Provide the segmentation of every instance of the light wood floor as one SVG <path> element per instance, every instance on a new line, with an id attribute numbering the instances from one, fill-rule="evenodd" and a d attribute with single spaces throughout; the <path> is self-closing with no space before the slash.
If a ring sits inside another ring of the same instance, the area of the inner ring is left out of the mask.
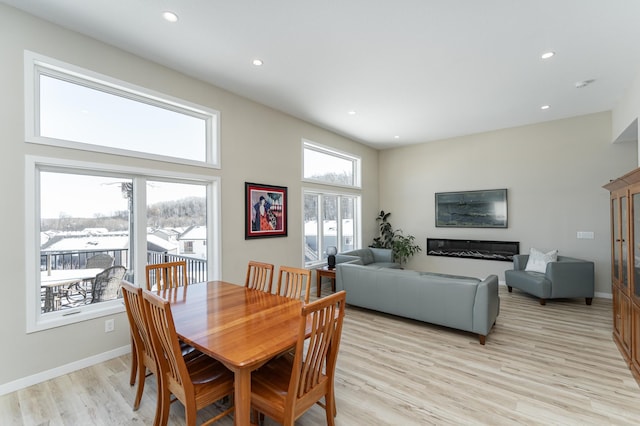
<path id="1" fill-rule="evenodd" d="M 488 336 L 486 346 L 479 345 L 477 337 L 471 334 L 381 314 L 348 306 L 337 368 L 336 391 L 338 414 L 335 425 L 459 425 L 476 424 L 499 425 L 636 425 L 640 423 L 640 388 L 633 378 L 612 340 L 611 331 L 611 300 L 595 299 L 591 307 L 582 300 L 551 301 L 541 307 L 536 300 L 516 290 L 511 295 L 501 286 L 501 312 L 493 332 Z M 148 378 L 140 409 L 134 413 L 131 408 L 136 388 L 128 386 L 130 356 L 122 357 L 0 397 L 0 425 L 152 425 L 155 407 L 156 383 L 153 377 Z M 325 425 L 323 409 L 316 405 L 297 421 L 297 426 Z M 184 413 L 181 404 L 172 405 L 170 424 L 184 425 Z M 232 425 L 232 418 L 228 417 L 216 424 L 224 426 Z M 201 414 L 217 410 L 213 407 L 202 411 Z M 266 425 L 275 424 L 267 418 Z"/>

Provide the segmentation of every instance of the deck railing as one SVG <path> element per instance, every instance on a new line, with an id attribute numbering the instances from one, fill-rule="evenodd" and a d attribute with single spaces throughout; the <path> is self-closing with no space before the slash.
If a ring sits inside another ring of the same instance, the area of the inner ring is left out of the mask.
<path id="1" fill-rule="evenodd" d="M 108 254 L 114 258 L 114 266 L 119 265 L 124 266 L 130 269 L 128 263 L 128 249 L 119 249 L 115 250 L 93 250 L 58 252 L 50 252 L 41 254 L 40 262 L 41 270 L 74 269 L 84 269 L 88 259 L 100 253 L 104 253 Z M 185 260 L 187 264 L 187 270 L 190 283 L 207 281 L 207 260 L 163 252 L 147 251 L 147 264 L 151 264 L 180 261 Z"/>

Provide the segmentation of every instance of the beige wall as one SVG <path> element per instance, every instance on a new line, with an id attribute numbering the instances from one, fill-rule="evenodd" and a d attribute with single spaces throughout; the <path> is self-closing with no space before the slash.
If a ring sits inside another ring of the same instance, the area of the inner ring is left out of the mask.
<path id="1" fill-rule="evenodd" d="M 638 144 L 638 137 L 640 124 L 637 119 L 640 115 L 640 71 L 624 96 L 620 99 L 615 107 L 612 111 L 612 141 L 634 141 Z M 640 157 L 637 164 L 640 165 Z"/>
<path id="2" fill-rule="evenodd" d="M 2 208 L 0 212 L 4 243 L 0 249 L 2 272 L 0 307 L 0 329 L 4 344 L 0 354 L 0 390 L 28 383 L 40 374 L 44 378 L 58 367 L 62 372 L 69 364 L 80 365 L 82 360 L 125 348 L 128 344 L 128 326 L 124 314 L 115 315 L 115 333 L 104 334 L 104 318 L 30 334 L 25 334 L 25 286 L 34 284 L 25 282 L 24 154 L 59 156 L 62 149 L 24 143 L 23 50 L 28 50 L 218 110 L 221 114 L 221 170 L 205 171 L 221 177 L 222 209 L 222 279 L 242 283 L 247 261 L 253 259 L 294 266 L 302 266 L 301 138 L 307 139 L 361 156 L 363 160 L 363 208 L 372 212 L 378 208 L 377 151 L 309 124 L 106 45 L 0 5 L 0 141 L 2 148 L 0 159 L 0 178 L 2 182 Z M 288 186 L 289 208 L 288 237 L 245 241 L 244 236 L 244 181 Z M 116 161 L 121 164 L 202 173 L 201 169 L 92 153 L 71 152 L 65 149 L 64 154 L 76 159 L 98 162 Z M 369 239 L 375 228 L 373 222 L 365 227 Z"/>
<path id="3" fill-rule="evenodd" d="M 637 147 L 633 143 L 611 144 L 611 113 L 601 113 L 580 117 L 480 134 L 380 152 L 380 208 L 392 212 L 390 219 L 393 226 L 415 236 L 423 250 L 410 261 L 408 268 L 482 277 L 495 273 L 504 281 L 504 270 L 511 268 L 511 264 L 506 262 L 426 256 L 425 251 L 426 237 L 519 241 L 521 253 L 527 253 L 532 246 L 542 250 L 559 249 L 559 254 L 593 260 L 596 268 L 596 292 L 610 294 L 610 258 L 608 192 L 601 186 L 636 167 Z M 434 192 L 489 189 L 508 188 L 508 229 L 436 228 L 434 214 Z M 596 237 L 592 240 L 576 239 L 576 231 L 592 231 Z"/>

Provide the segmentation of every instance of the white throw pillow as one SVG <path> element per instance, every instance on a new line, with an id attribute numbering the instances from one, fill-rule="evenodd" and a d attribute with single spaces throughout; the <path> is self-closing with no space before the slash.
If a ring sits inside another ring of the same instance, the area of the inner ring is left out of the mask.
<path id="1" fill-rule="evenodd" d="M 558 250 L 554 250 L 544 253 L 534 248 L 531 248 L 528 260 L 524 271 L 530 271 L 544 273 L 546 272 L 546 267 L 547 263 L 557 261 L 557 256 Z"/>

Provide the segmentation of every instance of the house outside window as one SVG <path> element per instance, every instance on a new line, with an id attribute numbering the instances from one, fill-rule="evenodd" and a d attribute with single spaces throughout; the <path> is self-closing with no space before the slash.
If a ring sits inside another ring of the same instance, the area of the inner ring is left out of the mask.
<path id="1" fill-rule="evenodd" d="M 304 257 L 305 266 L 311 267 L 323 264 L 327 257 L 327 247 L 334 246 L 341 252 L 359 248 L 360 234 L 360 208 L 361 200 L 359 183 L 360 179 L 360 158 L 307 141 L 303 141 L 303 173 L 304 179 L 321 185 L 303 189 Z M 353 190 L 345 189 L 349 187 Z"/>

